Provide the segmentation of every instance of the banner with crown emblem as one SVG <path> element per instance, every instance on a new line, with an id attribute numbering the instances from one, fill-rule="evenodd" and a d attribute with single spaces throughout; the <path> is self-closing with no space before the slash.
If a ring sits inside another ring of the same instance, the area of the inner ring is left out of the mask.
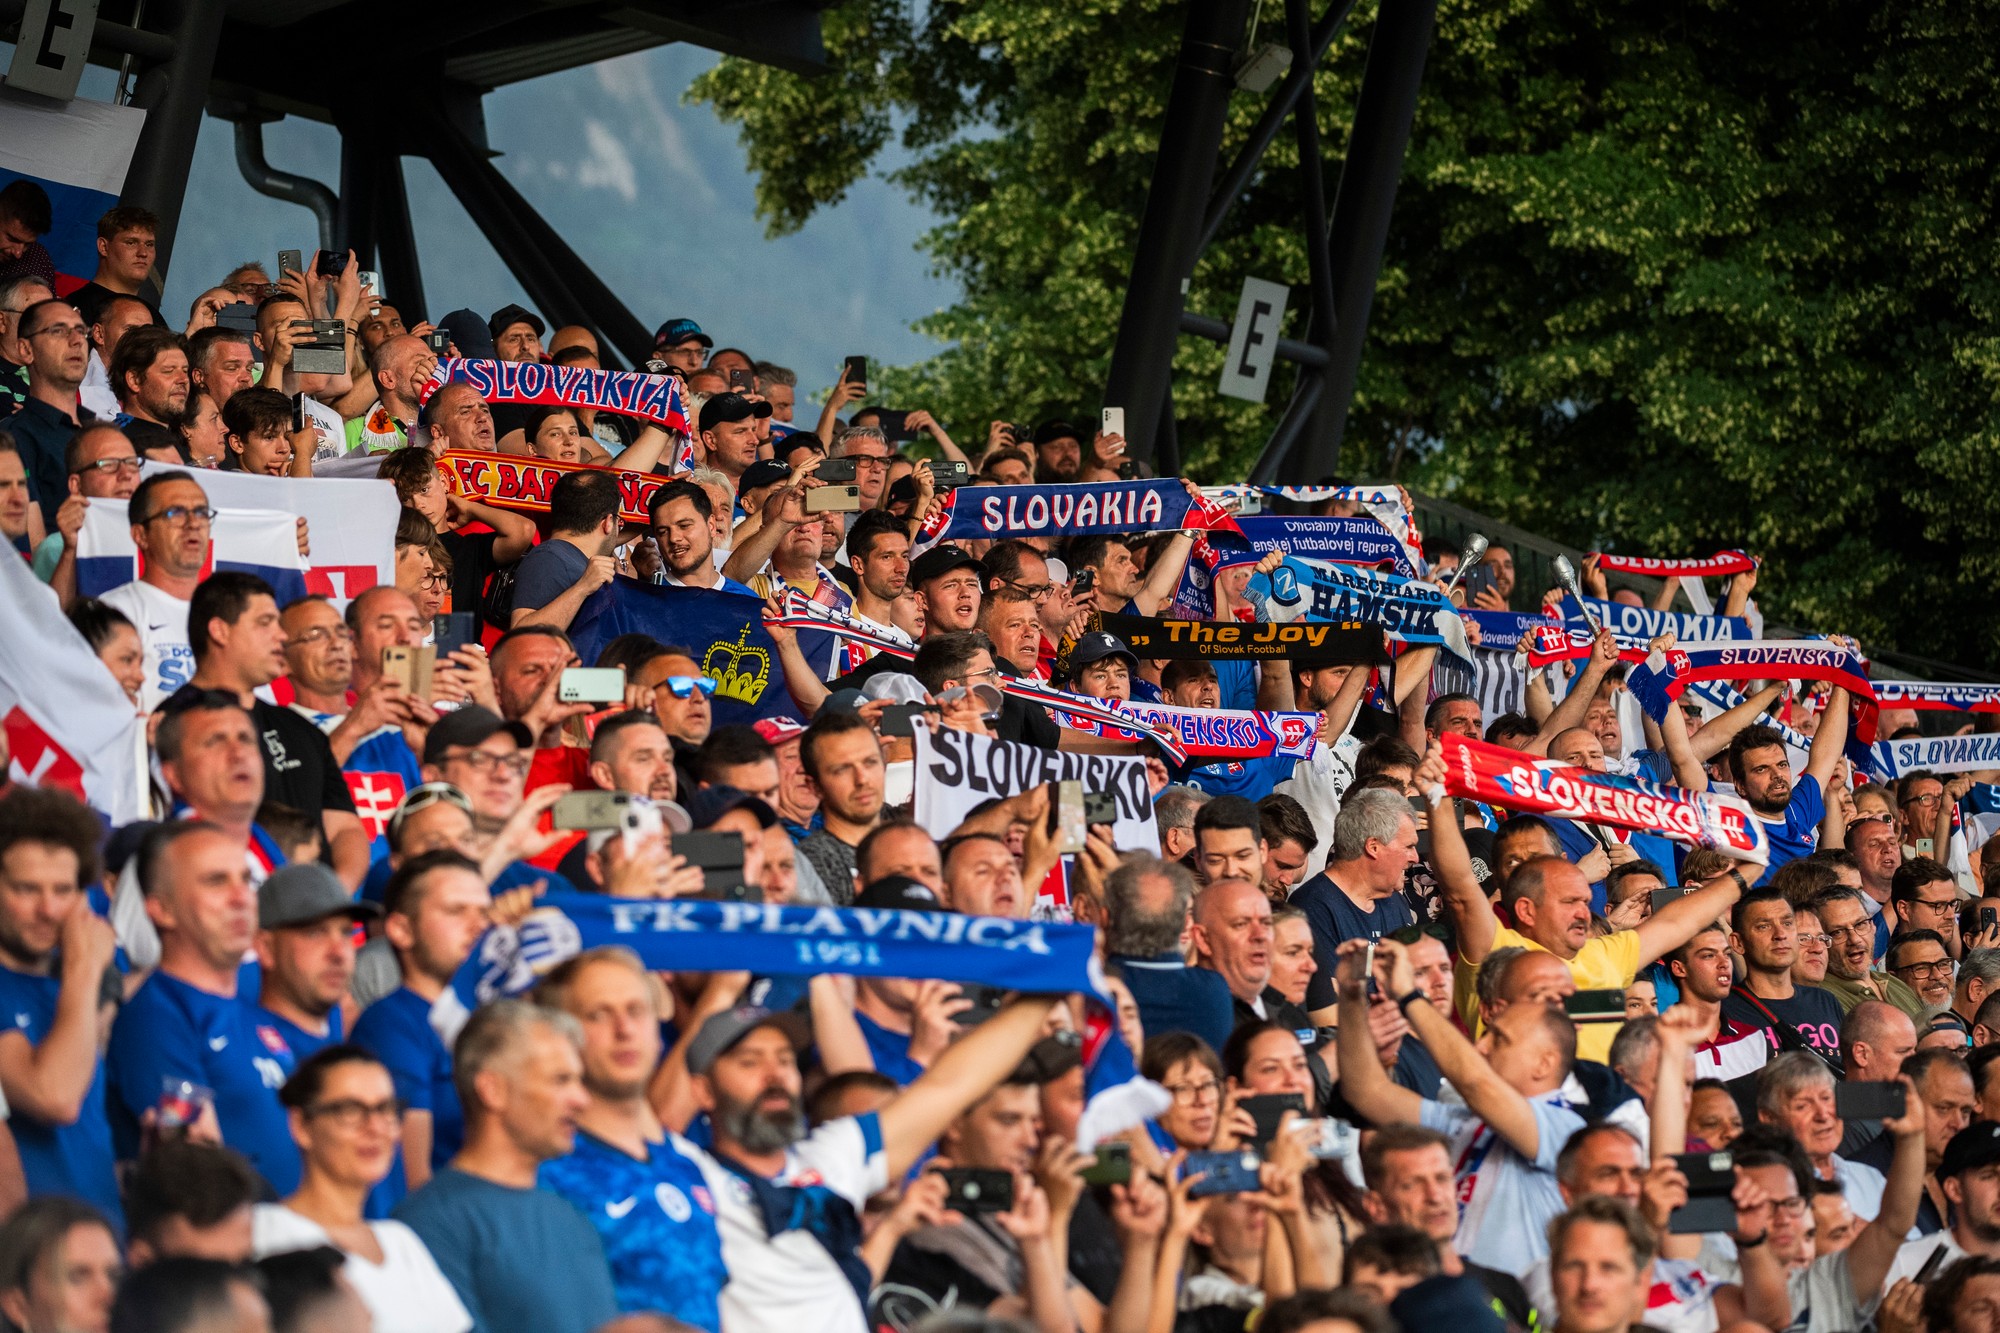
<path id="1" fill-rule="evenodd" d="M 692 588 L 652 585 L 622 576 L 586 602 L 569 632 L 582 662 L 593 663 L 606 645 L 622 634 L 644 633 L 666 644 L 689 647 L 704 674 L 718 682 L 711 700 L 715 725 L 746 724 L 771 716 L 802 719 L 788 689 L 776 647 L 763 627 L 764 603 L 757 597 Z"/>

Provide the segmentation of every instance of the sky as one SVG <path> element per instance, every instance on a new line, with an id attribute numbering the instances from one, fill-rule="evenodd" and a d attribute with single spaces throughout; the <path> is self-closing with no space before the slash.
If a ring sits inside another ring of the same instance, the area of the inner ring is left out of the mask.
<path id="1" fill-rule="evenodd" d="M 881 177 L 904 160 L 894 147 L 879 161 L 876 173 L 793 235 L 771 241 L 754 213 L 753 181 L 735 128 L 721 123 L 709 107 L 681 103 L 689 81 L 718 61 L 712 51 L 676 43 L 499 89 L 485 99 L 489 138 L 501 170 L 648 328 L 675 317 L 692 317 L 722 345 L 735 345 L 798 371 L 802 398 L 818 397 L 850 353 L 889 365 L 920 361 L 939 346 L 909 326 L 956 299 L 956 284 L 934 277 L 915 243 L 935 217 Z M 308 210 L 252 192 L 235 166 L 232 126 L 209 117 L 200 135 L 162 308 L 180 321 L 194 298 L 240 261 L 258 257 L 271 267 L 280 248 L 315 249 L 317 226 Z M 465 306 L 487 313 L 526 296 L 428 162 L 404 158 L 424 283 L 433 314 Z M 339 187 L 339 140 L 333 128 L 294 117 L 265 127 L 265 156 L 272 166 Z M 113 91 L 113 72 L 92 67 L 79 95 L 104 99 Z"/>

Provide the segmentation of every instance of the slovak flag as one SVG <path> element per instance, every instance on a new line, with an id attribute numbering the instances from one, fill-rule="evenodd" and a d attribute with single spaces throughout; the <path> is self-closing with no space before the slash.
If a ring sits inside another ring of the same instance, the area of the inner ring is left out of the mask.
<path id="1" fill-rule="evenodd" d="M 307 594 L 304 561 L 299 554 L 295 515 L 287 512 L 265 509 L 219 508 L 211 530 L 210 557 L 202 572 L 203 578 L 218 568 L 254 573 L 271 585 L 280 606 Z M 143 556 L 132 538 L 126 500 L 92 498 L 78 537 L 77 585 L 80 595 L 94 597 L 143 576 Z"/>

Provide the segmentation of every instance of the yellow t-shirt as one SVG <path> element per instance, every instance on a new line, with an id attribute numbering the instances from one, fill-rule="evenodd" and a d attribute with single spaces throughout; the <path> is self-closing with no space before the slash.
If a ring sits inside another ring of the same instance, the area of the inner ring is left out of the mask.
<path id="1" fill-rule="evenodd" d="M 1637 932 L 1629 930 L 1592 938 L 1567 965 L 1578 989 L 1625 989 L 1634 981 L 1639 961 L 1640 945 Z M 1479 1029 L 1476 982 L 1477 968 L 1461 955 L 1455 968 L 1454 1001 L 1467 1028 L 1477 1036 Z M 1607 1063 L 1612 1041 L 1620 1024 L 1608 1022 L 1578 1023 L 1578 1058 Z M 1503 924 L 1497 928 L 1491 949 L 1517 947 L 1546 952 L 1540 944 Z"/>

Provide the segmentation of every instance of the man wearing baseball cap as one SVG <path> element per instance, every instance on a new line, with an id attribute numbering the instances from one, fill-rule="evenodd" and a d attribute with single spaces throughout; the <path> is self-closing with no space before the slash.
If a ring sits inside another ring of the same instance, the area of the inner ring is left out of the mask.
<path id="1" fill-rule="evenodd" d="M 1990 1259 L 2000 1258 L 2000 1121 L 1976 1120 L 1949 1140 L 1935 1174 L 1951 1207 L 1952 1224 L 1941 1232 L 1903 1243 L 1881 1288 L 1885 1292 L 1901 1278 L 1914 1278 L 1940 1247 L 1945 1251 L 1939 1270 L 1968 1256 Z"/>
<path id="2" fill-rule="evenodd" d="M 721 1296 L 722 1324 L 734 1333 L 795 1333 L 808 1328 L 836 1333 L 865 1333 L 872 1276 L 858 1254 L 861 1210 L 869 1196 L 900 1180 L 953 1121 L 1011 1074 L 1040 1036 L 1054 999 L 1022 996 L 944 1050 L 923 1075 L 876 1111 L 829 1121 L 807 1135 L 797 1054 L 807 1037 L 796 1017 L 746 1005 L 709 1017 L 681 1046 L 696 1103 L 710 1116 L 714 1149 L 698 1158 L 716 1203 L 724 1257 L 730 1279 Z"/>
<path id="3" fill-rule="evenodd" d="M 724 473 L 739 490 L 742 477 L 758 457 L 761 434 L 758 422 L 769 418 L 773 409 L 768 402 L 735 392 L 726 392 L 712 395 L 703 405 L 698 418 L 699 440 L 706 453 L 707 464 Z"/>
<path id="4" fill-rule="evenodd" d="M 1058 667 L 1065 670 L 1066 688 L 1088 697 L 1129 701 L 1131 697 L 1131 682 L 1138 665 L 1136 655 L 1116 636 L 1103 632 L 1089 632 L 1078 638 L 1064 661 L 1059 661 Z"/>
<path id="5" fill-rule="evenodd" d="M 495 311 L 488 321 L 488 328 L 498 359 L 515 362 L 537 362 L 545 359 L 541 339 L 547 325 L 540 317 L 518 304 L 510 303 Z"/>
<path id="6" fill-rule="evenodd" d="M 705 363 L 708 349 L 713 347 L 713 341 L 693 319 L 673 318 L 660 325 L 655 336 L 655 356 L 680 372 L 684 378 L 702 369 Z"/>
<path id="7" fill-rule="evenodd" d="M 380 904 L 354 898 L 331 869 L 314 861 L 281 866 L 258 890 L 258 926 L 254 944 L 263 977 L 258 1002 L 260 1015 L 276 1029 L 299 1061 L 343 1039 L 341 1005 L 354 974 L 356 957 L 355 924 L 380 919 Z"/>

